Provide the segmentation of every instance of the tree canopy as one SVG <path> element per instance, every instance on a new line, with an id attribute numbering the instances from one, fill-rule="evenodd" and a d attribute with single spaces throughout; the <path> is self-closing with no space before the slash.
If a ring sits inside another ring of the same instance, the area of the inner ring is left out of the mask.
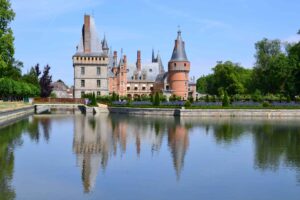
<path id="1" fill-rule="evenodd" d="M 200 93 L 222 96 L 226 91 L 231 96 L 238 94 L 252 94 L 271 95 L 269 94 L 282 95 L 288 97 L 295 98 L 295 96 L 300 94 L 300 42 L 296 43 L 284 44 L 279 40 L 270 40 L 265 38 L 256 43 L 255 46 L 256 51 L 255 56 L 256 61 L 254 65 L 253 69 L 246 69 L 241 66 L 230 61 L 220 62 L 212 69 L 214 73 L 200 77 L 197 81 L 197 91 Z"/>

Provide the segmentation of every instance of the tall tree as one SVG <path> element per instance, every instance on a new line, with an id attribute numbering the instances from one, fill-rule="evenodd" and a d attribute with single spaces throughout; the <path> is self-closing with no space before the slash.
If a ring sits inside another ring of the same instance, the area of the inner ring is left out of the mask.
<path id="1" fill-rule="evenodd" d="M 41 97 L 49 97 L 51 93 L 53 88 L 51 84 L 52 82 L 52 76 L 50 74 L 50 68 L 52 68 L 48 65 L 46 65 L 44 69 L 43 73 L 39 81 L 40 86 L 41 90 Z"/>
<path id="2" fill-rule="evenodd" d="M 260 90 L 264 94 L 268 93 L 272 93 L 274 94 L 279 93 L 283 93 L 287 91 L 292 90 L 288 87 L 292 87 L 290 83 L 292 79 L 292 70 L 287 57 L 285 53 L 281 50 L 282 48 L 280 40 L 273 40 L 263 39 L 255 44 L 256 52 L 256 61 L 253 74 L 253 79 L 255 84 L 255 88 Z"/>
<path id="3" fill-rule="evenodd" d="M 9 25 L 12 20 L 14 19 L 15 15 L 14 11 L 11 8 L 11 4 L 9 0 L 0 0 L 0 78 L 4 76 L 7 76 L 6 72 L 11 70 L 13 68 L 14 60 L 14 43 L 13 45 L 14 39 L 12 30 Z"/>
<path id="4" fill-rule="evenodd" d="M 292 75 L 293 73 L 293 78 L 292 80 L 294 84 L 294 93 L 295 95 L 299 95 L 300 93 L 300 42 L 297 43 L 289 45 L 287 50 L 288 52 L 289 63 L 293 70 Z"/>
<path id="5" fill-rule="evenodd" d="M 22 79 L 26 82 L 34 85 L 38 87 L 39 88 L 40 88 L 39 81 L 39 77 L 41 73 L 39 69 L 39 64 L 35 65 L 37 66 L 31 67 L 30 71 L 26 74 L 23 75 Z"/>

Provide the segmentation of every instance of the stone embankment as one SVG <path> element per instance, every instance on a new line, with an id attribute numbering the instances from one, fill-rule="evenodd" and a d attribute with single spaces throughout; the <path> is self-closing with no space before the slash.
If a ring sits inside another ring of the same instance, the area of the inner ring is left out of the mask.
<path id="1" fill-rule="evenodd" d="M 111 107 L 109 109 L 110 113 L 114 113 L 132 115 L 150 115 L 169 116 L 192 117 L 300 117 L 300 109 L 179 109 L 145 108 L 129 108 Z"/>
<path id="2" fill-rule="evenodd" d="M 15 108 L 7 110 L 0 111 L 0 126 L 2 126 L 9 123 L 29 115 L 34 114 L 35 111 L 34 106 L 30 105 L 26 106 L 24 106 L 19 108 Z"/>

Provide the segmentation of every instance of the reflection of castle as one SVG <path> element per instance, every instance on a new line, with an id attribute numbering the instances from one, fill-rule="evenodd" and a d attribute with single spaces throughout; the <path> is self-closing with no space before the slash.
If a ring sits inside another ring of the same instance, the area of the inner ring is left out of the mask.
<path id="1" fill-rule="evenodd" d="M 171 152 L 173 159 L 174 167 L 176 171 L 177 178 L 179 178 L 184 164 L 184 159 L 189 142 L 188 135 L 188 131 L 185 127 L 177 125 L 175 128 L 170 128 L 168 131 L 168 141 Z"/>
<path id="2" fill-rule="evenodd" d="M 85 116 L 79 115 L 74 117 L 74 132 L 73 150 L 77 157 L 77 165 L 81 168 L 82 180 L 85 193 L 92 191 L 96 182 L 96 178 L 100 168 L 105 169 L 111 156 L 118 156 L 126 153 L 127 146 L 134 144 L 136 149 L 137 156 L 139 156 L 142 150 L 142 144 L 145 143 L 150 144 L 152 153 L 160 150 L 164 136 L 168 138 L 168 142 L 173 159 L 174 167 L 178 178 L 183 166 L 185 154 L 188 147 L 188 130 L 179 124 L 172 118 L 168 123 L 162 123 L 161 121 L 154 118 L 150 119 L 136 118 L 130 118 L 115 116 L 107 117 L 106 115 L 92 116 Z"/>
<path id="3" fill-rule="evenodd" d="M 73 145 L 73 150 L 77 156 L 77 162 L 78 166 L 82 169 L 82 179 L 84 187 L 84 192 L 90 192 L 93 188 L 95 184 L 99 168 L 101 167 L 104 169 L 106 168 L 110 150 L 111 145 L 109 145 L 111 142 L 108 131 L 111 128 L 107 127 L 108 123 L 105 123 L 105 119 L 101 120 L 97 119 L 97 121 L 92 117 L 76 116 L 74 124 L 75 126 L 75 131 Z"/>

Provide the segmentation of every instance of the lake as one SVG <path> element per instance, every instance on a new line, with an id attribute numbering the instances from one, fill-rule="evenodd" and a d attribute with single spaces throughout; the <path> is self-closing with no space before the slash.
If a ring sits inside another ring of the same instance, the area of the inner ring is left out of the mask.
<path id="1" fill-rule="evenodd" d="M 237 118 L 187 118 L 110 115 L 86 116 L 79 114 L 49 114 L 45 115 L 34 115 L 0 129 L 0 199 L 109 199 L 122 199 L 126 200 L 145 199 L 207 199 L 211 200 L 238 199 L 259 199 L 266 200 L 299 199 L 300 195 L 300 120 L 291 119 Z"/>

